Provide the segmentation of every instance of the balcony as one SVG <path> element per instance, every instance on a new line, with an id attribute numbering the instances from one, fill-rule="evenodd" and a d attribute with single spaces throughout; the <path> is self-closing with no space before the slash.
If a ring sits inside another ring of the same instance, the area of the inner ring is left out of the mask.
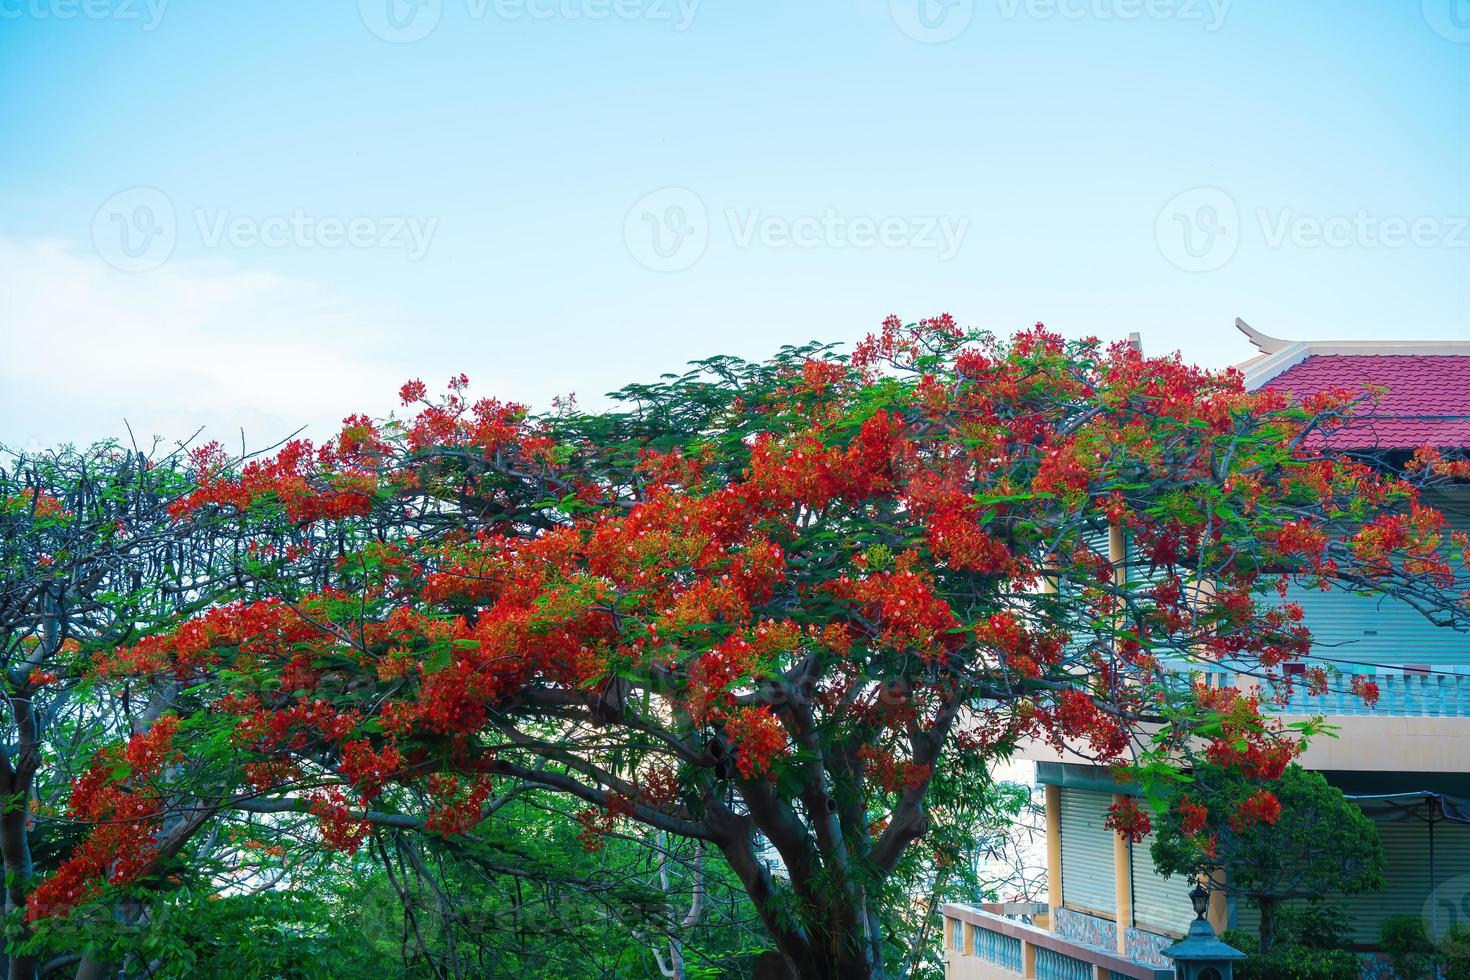
<path id="1" fill-rule="evenodd" d="M 1383 673 L 1371 676 L 1380 693 L 1378 702 L 1372 708 L 1350 690 L 1351 678 L 1347 676 L 1333 676 L 1328 679 L 1328 690 L 1322 694 L 1310 694 L 1300 678 L 1285 705 L 1267 704 L 1268 709 L 1278 714 L 1340 716 L 1380 716 L 1430 718 L 1470 718 L 1470 675 L 1440 674 L 1412 675 Z M 1248 676 L 1216 671 L 1205 673 L 1205 683 L 1211 687 L 1255 687 L 1256 681 Z"/>
<path id="2" fill-rule="evenodd" d="M 1173 980 L 1174 971 L 1130 959 L 1113 950 L 1068 939 L 1029 921 L 1045 914 L 1047 905 L 1030 903 L 989 903 L 981 905 L 944 904 L 947 980 L 1013 980 L 1019 978 L 1049 980 Z"/>

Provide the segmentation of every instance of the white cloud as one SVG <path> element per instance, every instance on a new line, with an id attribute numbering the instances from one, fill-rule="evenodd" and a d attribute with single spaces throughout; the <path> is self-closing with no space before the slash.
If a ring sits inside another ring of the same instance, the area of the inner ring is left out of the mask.
<path id="1" fill-rule="evenodd" d="M 393 368 L 391 337 L 407 335 L 393 312 L 362 308 L 315 284 L 247 270 L 231 263 L 173 261 L 147 273 L 124 273 L 109 267 L 88 250 L 56 241 L 0 241 L 0 442 L 21 446 L 125 436 L 124 418 L 140 438 L 155 433 L 176 440 L 206 425 L 206 436 L 237 446 L 243 426 L 248 445 L 259 448 L 308 423 L 310 435 L 323 438 L 350 411 L 384 412 L 404 377 Z"/>

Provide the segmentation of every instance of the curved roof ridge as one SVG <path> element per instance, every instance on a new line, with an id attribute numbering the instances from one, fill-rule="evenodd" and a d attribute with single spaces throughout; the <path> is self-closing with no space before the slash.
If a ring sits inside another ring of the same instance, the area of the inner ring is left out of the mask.
<path id="1" fill-rule="evenodd" d="M 1470 340 L 1363 340 L 1293 341 L 1272 337 L 1253 328 L 1238 316 L 1234 324 L 1263 354 L 1239 366 L 1245 375 L 1246 386 L 1251 389 L 1260 387 L 1295 365 L 1313 356 L 1449 356 L 1470 358 Z"/>

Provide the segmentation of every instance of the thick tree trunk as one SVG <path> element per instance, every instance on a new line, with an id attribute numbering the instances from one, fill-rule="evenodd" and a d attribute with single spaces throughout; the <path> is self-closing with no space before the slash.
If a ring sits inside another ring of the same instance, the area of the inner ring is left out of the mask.
<path id="1" fill-rule="evenodd" d="M 18 772 L 8 766 L 9 771 L 0 773 L 0 797 L 4 804 L 4 812 L 0 816 L 0 851 L 3 855 L 6 876 L 5 905 L 7 915 L 23 909 L 33 873 L 32 859 L 28 841 L 27 822 L 31 774 L 23 769 Z M 9 957 L 7 975 L 10 980 L 34 980 L 36 973 L 35 957 L 16 955 Z"/>
<path id="2" fill-rule="evenodd" d="M 4 805 L 0 817 L 0 849 L 6 874 L 5 908 L 8 915 L 24 910 L 33 874 L 28 825 L 31 787 L 40 761 L 36 720 L 28 691 L 22 689 L 8 700 L 15 728 L 17 748 L 14 755 L 0 758 L 0 804 Z M 33 956 L 16 955 L 9 958 L 7 972 L 8 980 L 33 980 L 36 975 L 36 960 Z M 48 631 L 47 640 L 54 643 L 54 631 Z M 28 934 L 28 929 L 17 938 L 23 940 Z"/>
<path id="3" fill-rule="evenodd" d="M 794 923 L 787 902 L 778 900 L 775 884 L 767 868 L 755 852 L 749 834 L 749 817 L 730 814 L 733 823 L 743 825 L 744 833 L 717 841 L 719 847 L 745 888 L 776 946 L 801 980 L 883 980 L 883 966 L 872 954 L 876 946 L 868 935 L 871 920 L 867 910 L 844 901 L 844 895 L 832 895 L 825 909 L 799 908 Z"/>
<path id="4" fill-rule="evenodd" d="M 886 828 L 873 841 L 863 807 L 865 776 L 857 737 L 848 745 L 824 746 L 816 735 L 816 723 L 803 699 L 793 698 L 788 690 L 779 701 L 790 713 L 797 740 L 810 754 L 800 813 L 765 780 L 738 780 L 737 787 L 747 812 L 741 814 L 707 797 L 706 824 L 714 833 L 715 841 L 744 886 L 773 940 L 801 977 L 817 980 L 883 980 L 885 975 L 878 915 L 867 892 L 870 885 L 892 874 L 906 848 L 927 833 L 931 822 L 925 806 L 928 778 L 905 786 Z M 958 712 L 958 700 L 952 697 L 938 712 L 930 728 L 908 733 L 914 763 L 931 773 Z M 790 883 L 790 895 L 777 895 L 770 873 L 753 848 L 753 835 L 757 829 L 778 851 Z M 854 870 L 860 860 L 868 873 L 858 875 Z"/>
<path id="5" fill-rule="evenodd" d="M 110 971 L 110 965 L 90 958 L 84 958 L 80 964 L 75 975 L 75 980 L 103 980 Z"/>
<path id="6" fill-rule="evenodd" d="M 1258 896 L 1257 901 L 1260 913 L 1259 936 L 1261 953 L 1267 953 L 1276 941 L 1276 923 L 1278 899 Z"/>

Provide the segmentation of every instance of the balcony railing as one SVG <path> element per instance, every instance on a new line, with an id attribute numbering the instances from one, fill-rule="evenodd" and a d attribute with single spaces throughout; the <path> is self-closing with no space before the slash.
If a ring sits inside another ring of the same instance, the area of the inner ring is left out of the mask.
<path id="1" fill-rule="evenodd" d="M 1371 707 L 1351 689 L 1351 677 L 1339 675 L 1328 677 L 1328 691 L 1321 694 L 1309 693 L 1305 679 L 1295 678 L 1294 689 L 1284 705 L 1267 702 L 1268 709 L 1280 714 L 1309 715 L 1392 716 L 1470 718 L 1470 675 L 1440 674 L 1414 675 L 1381 673 L 1369 677 L 1379 688 L 1379 700 Z M 1240 687 L 1254 681 L 1228 672 L 1208 672 L 1204 681 L 1211 687 Z"/>
<path id="2" fill-rule="evenodd" d="M 944 904 L 947 976 L 951 980 L 1008 980 L 1013 977 L 1048 980 L 1172 980 L 1175 972 L 1129 959 L 1115 951 L 1070 940 L 1026 921 L 1046 912 L 1046 905 L 1009 903 L 984 905 Z"/>

